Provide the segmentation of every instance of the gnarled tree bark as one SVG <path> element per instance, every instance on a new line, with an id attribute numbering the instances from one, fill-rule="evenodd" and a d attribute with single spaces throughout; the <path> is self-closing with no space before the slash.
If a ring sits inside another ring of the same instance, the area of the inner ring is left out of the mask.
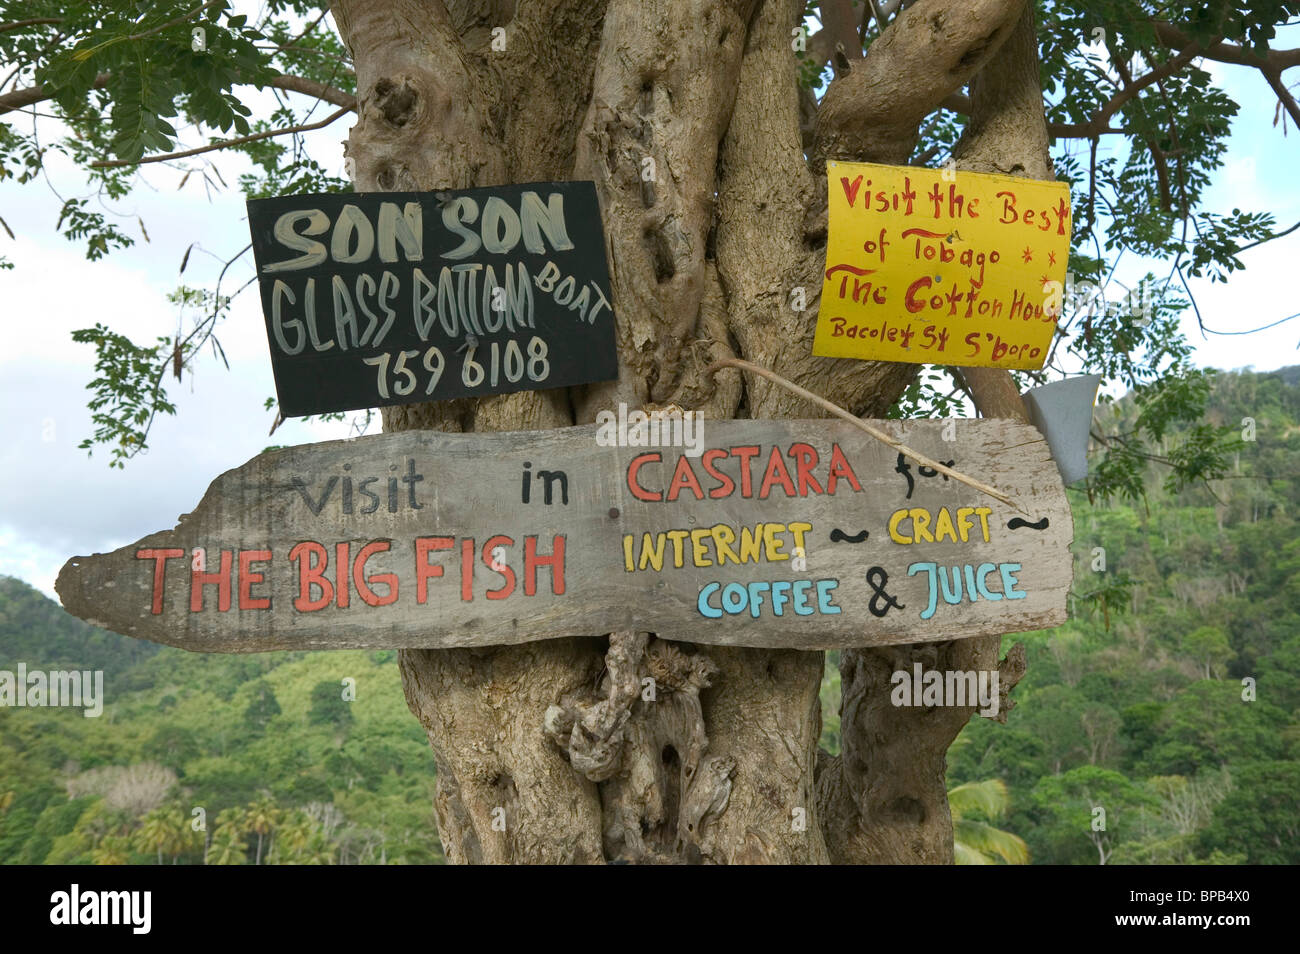
<path id="1" fill-rule="evenodd" d="M 915 376 L 915 366 L 815 358 L 810 354 L 826 239 L 825 158 L 905 162 L 921 118 L 976 76 L 968 162 L 1008 169 L 1009 156 L 1047 156 L 1031 21 L 1023 0 L 916 0 L 861 59 L 852 59 L 829 88 L 817 120 L 810 161 L 801 132 L 801 97 L 791 42 L 804 6 L 797 0 L 442 0 L 337 0 L 332 12 L 356 65 L 359 119 L 345 146 L 359 191 L 426 190 L 550 179 L 594 179 L 602 208 L 617 322 L 620 378 L 597 386 L 384 409 L 385 429 L 535 430 L 591 421 L 603 407 L 678 405 L 710 417 L 822 417 L 822 412 L 761 379 L 727 369 L 712 380 L 700 372 L 713 361 L 735 355 L 767 366 L 861 415 L 882 416 Z M 945 668 L 997 668 L 998 638 L 844 653 L 843 759 L 819 755 L 821 653 L 693 647 L 626 632 L 487 649 L 402 652 L 401 665 L 407 702 L 427 731 L 438 767 L 436 814 L 446 857 L 454 862 L 948 862 L 953 850 L 943 781 L 944 753 L 972 709 L 896 709 L 888 704 L 888 674 L 917 660 Z M 1000 663 L 1004 690 L 1024 671 L 1022 653 Z M 802 288 L 806 310 L 792 308 L 794 290 Z"/>

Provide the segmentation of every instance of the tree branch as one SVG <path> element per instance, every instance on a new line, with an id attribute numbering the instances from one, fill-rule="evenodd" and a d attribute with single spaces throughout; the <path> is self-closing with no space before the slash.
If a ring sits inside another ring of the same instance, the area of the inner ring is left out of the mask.
<path id="1" fill-rule="evenodd" d="M 352 110 L 345 106 L 316 123 L 291 126 L 212 143 L 206 146 L 176 152 L 145 157 L 138 160 L 112 160 L 98 161 L 90 163 L 90 168 L 114 168 L 159 162 L 182 158 L 287 134 L 308 131 L 321 128 L 331 123 Z"/>
<path id="2" fill-rule="evenodd" d="M 4 33 L 34 25 L 57 24 L 62 22 L 62 18 L 54 17 L 40 17 L 4 23 L 0 23 L 0 33 Z"/>
<path id="3" fill-rule="evenodd" d="M 272 55 L 293 47 L 315 29 L 329 12 L 329 8 L 327 5 L 317 18 L 313 21 L 291 40 L 277 47 L 272 51 Z"/>
<path id="4" fill-rule="evenodd" d="M 1123 134 L 1125 130 L 1113 127 L 1097 130 L 1091 135 L 1080 135 L 1072 131 L 1073 127 L 1068 124 L 1048 122 L 1048 133 L 1055 138 L 1090 138 L 1094 135 L 1111 134 Z M 970 116 L 971 111 L 971 102 L 969 97 L 961 93 L 952 93 L 945 97 L 940 104 L 940 108 Z"/>
<path id="5" fill-rule="evenodd" d="M 1089 138 L 1109 132 L 1123 131 L 1110 129 L 1110 120 L 1123 106 L 1134 98 L 1144 89 L 1178 72 L 1193 59 L 1202 54 L 1198 48 L 1189 48 L 1182 51 L 1170 60 L 1153 69 L 1117 93 L 1088 122 L 1071 124 L 1053 124 L 1061 132 L 1053 134 L 1068 138 Z"/>
<path id="6" fill-rule="evenodd" d="M 207 9 L 225 1 L 223 0 L 209 0 L 198 7 L 183 15 L 138 34 L 129 35 L 123 40 L 130 41 L 143 39 L 190 20 L 197 16 Z"/>
<path id="7" fill-rule="evenodd" d="M 862 58 L 861 45 L 857 30 L 864 20 L 865 3 L 859 3 L 855 9 L 848 11 L 853 23 L 852 37 L 847 32 L 846 25 L 837 19 L 833 25 L 830 21 L 835 14 L 828 14 L 827 8 L 833 6 L 829 2 L 822 5 L 822 29 L 809 37 L 807 45 L 807 55 L 820 68 L 830 61 L 837 43 L 844 43 L 846 54 L 853 56 L 850 50 L 857 49 L 857 58 Z M 848 6 L 849 0 L 836 0 L 836 6 Z"/>
<path id="8" fill-rule="evenodd" d="M 950 94 L 959 90 L 994 55 L 1015 26 L 1025 6 L 1024 0 L 973 0 L 964 4 L 953 0 L 919 0 L 895 18 L 872 45 L 863 63 L 831 83 L 819 109 L 814 157 L 816 165 L 830 158 L 905 163 L 915 145 L 918 123 Z"/>
<path id="9" fill-rule="evenodd" d="M 17 89 L 0 96 L 0 115 L 16 110 L 53 98 L 54 92 L 43 86 L 34 86 Z M 110 80 L 110 73 L 101 73 L 96 76 L 91 85 L 91 89 L 103 88 Z"/>
<path id="10" fill-rule="evenodd" d="M 1153 24 L 1157 39 L 1166 46 L 1179 50 L 1195 48 L 1198 55 L 1219 62 L 1274 70 L 1280 72 L 1295 66 L 1300 66 L 1300 48 L 1283 50 L 1267 50 L 1261 58 L 1248 48 L 1219 41 L 1200 47 L 1190 37 L 1168 22 L 1154 20 Z"/>
<path id="11" fill-rule="evenodd" d="M 858 30 L 866 5 L 859 2 L 855 13 L 850 0 L 822 0 L 819 6 L 823 28 L 816 36 L 826 36 L 825 46 L 829 48 L 828 56 L 835 64 L 837 76 L 840 72 L 839 63 L 835 61 L 835 54 L 842 49 L 844 57 L 849 61 L 861 59 L 863 55 L 862 44 Z"/>
<path id="12" fill-rule="evenodd" d="M 1281 79 L 1282 71 L 1300 65 L 1300 48 L 1281 50 L 1266 49 L 1262 54 L 1247 47 L 1223 42 L 1219 39 L 1202 46 L 1172 24 L 1164 21 L 1154 21 L 1153 25 L 1158 41 L 1167 46 L 1220 62 L 1257 68 L 1261 71 L 1276 94 L 1280 103 L 1300 127 L 1300 107 Z"/>
<path id="13" fill-rule="evenodd" d="M 270 79 L 268 86 L 308 95 L 337 106 L 355 110 L 357 105 L 356 97 L 336 88 L 320 82 L 302 77 L 283 74 Z"/>
<path id="14" fill-rule="evenodd" d="M 356 109 L 356 98 L 341 90 L 310 79 L 283 74 L 275 77 L 268 82 L 269 86 L 312 96 L 334 105 L 351 109 Z M 46 86 L 34 86 L 15 90 L 0 96 L 0 115 L 51 99 L 56 94 Z M 102 88 L 110 82 L 112 76 L 106 72 L 97 75 L 91 85 L 91 89 Z"/>
<path id="15" fill-rule="evenodd" d="M 1300 127 L 1300 107 L 1281 79 L 1280 72 L 1270 68 L 1260 70 L 1276 94 L 1279 101 L 1286 110 L 1298 127 Z"/>

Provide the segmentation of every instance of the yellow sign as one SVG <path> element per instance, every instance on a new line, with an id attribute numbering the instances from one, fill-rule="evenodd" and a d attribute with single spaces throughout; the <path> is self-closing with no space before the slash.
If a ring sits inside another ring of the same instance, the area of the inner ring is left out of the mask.
<path id="1" fill-rule="evenodd" d="M 1069 187 L 1064 183 L 967 172 L 828 161 L 829 219 L 825 278 L 813 348 L 814 355 L 904 362 L 1028 369 L 1040 369 L 1046 360 L 1061 307 L 1071 234 Z"/>

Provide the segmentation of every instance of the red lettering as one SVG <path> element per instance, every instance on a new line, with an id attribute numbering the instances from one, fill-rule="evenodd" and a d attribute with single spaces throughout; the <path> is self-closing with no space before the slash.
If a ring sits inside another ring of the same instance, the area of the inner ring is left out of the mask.
<path id="1" fill-rule="evenodd" d="M 943 194 L 940 184 L 936 181 L 927 195 L 933 204 L 933 216 L 938 219 L 942 213 L 942 206 Z"/>
<path id="2" fill-rule="evenodd" d="M 921 311 L 925 306 L 924 300 L 917 301 L 914 297 L 914 292 L 921 291 L 932 286 L 932 282 L 930 278 L 924 276 L 917 279 L 909 286 L 905 296 L 905 307 L 911 313 L 915 313 Z"/>
<path id="3" fill-rule="evenodd" d="M 852 208 L 862 182 L 863 176 L 859 175 L 852 183 L 851 186 L 847 177 L 841 177 L 841 182 L 850 208 Z"/>
<path id="4" fill-rule="evenodd" d="M 835 273 L 842 272 L 849 273 L 859 277 L 875 273 L 875 269 L 860 268 L 846 264 L 836 264 L 826 270 L 826 277 L 829 281 Z M 847 282 L 850 275 L 846 274 L 841 279 L 839 295 L 842 300 L 845 296 L 847 291 Z M 859 284 L 855 278 L 855 298 L 857 293 L 856 286 Z"/>
<path id="5" fill-rule="evenodd" d="M 712 461 L 727 457 L 727 451 L 715 448 L 706 451 L 702 454 L 701 463 L 706 472 L 714 479 L 718 481 L 718 486 L 709 491 L 709 498 L 718 499 L 728 496 L 735 488 L 735 483 L 726 473 L 716 469 L 712 466 Z"/>
<path id="6" fill-rule="evenodd" d="M 220 569 L 214 574 L 191 569 L 190 612 L 201 612 L 204 608 L 204 586 L 211 585 L 218 585 L 218 612 L 225 612 L 229 610 L 231 602 L 231 585 L 230 574 L 232 563 L 232 550 L 221 550 Z"/>
<path id="7" fill-rule="evenodd" d="M 750 460 L 760 452 L 760 446 L 747 446 L 731 447 L 730 452 L 731 456 L 739 458 L 741 462 L 741 496 L 745 498 L 751 498 L 753 493 L 750 466 Z"/>
<path id="8" fill-rule="evenodd" d="M 474 565 L 473 567 L 474 540 L 470 538 L 461 541 L 461 598 L 465 603 L 473 600 L 472 586 Z"/>
<path id="9" fill-rule="evenodd" d="M 950 184 L 949 188 L 948 205 L 948 213 L 951 218 L 960 218 L 962 213 L 965 202 L 963 195 L 957 192 L 955 184 Z"/>
<path id="10" fill-rule="evenodd" d="M 827 493 L 834 495 L 839 478 L 844 478 L 850 484 L 854 491 L 861 492 L 861 486 L 852 468 L 836 442 L 832 446 L 832 455 L 827 484 Z"/>
<path id="11" fill-rule="evenodd" d="M 1003 207 L 1002 216 L 998 221 L 1003 224 L 1010 224 L 1016 222 L 1019 217 L 1018 213 L 1015 207 L 1016 198 L 1014 193 L 1010 191 L 1002 191 L 995 194 L 996 196 L 1003 199 Z"/>
<path id="12" fill-rule="evenodd" d="M 704 493 L 700 486 L 687 457 L 684 455 L 679 457 L 677 464 L 666 495 L 666 500 L 671 502 L 676 500 L 681 490 L 690 489 L 698 501 L 704 499 Z"/>
<path id="13" fill-rule="evenodd" d="M 251 591 L 253 584 L 264 582 L 264 574 L 251 569 L 252 562 L 264 562 L 272 559 L 272 552 L 268 550 L 241 550 L 239 556 L 239 583 L 238 606 L 239 610 L 252 609 L 270 609 L 270 597 L 254 597 Z"/>
<path id="14" fill-rule="evenodd" d="M 783 487 L 788 497 L 795 497 L 795 488 L 784 462 L 779 447 L 772 447 L 759 494 L 759 499 L 767 499 L 773 484 L 778 483 Z"/>
<path id="15" fill-rule="evenodd" d="M 484 545 L 482 553 L 483 562 L 491 569 L 502 576 L 506 581 L 504 585 L 496 590 L 487 590 L 486 597 L 490 600 L 498 600 L 507 598 L 514 591 L 516 584 L 516 578 L 512 568 L 503 562 L 497 564 L 492 555 L 493 551 L 499 546 L 514 546 L 514 541 L 510 536 L 498 535 L 488 539 Z"/>
<path id="16" fill-rule="evenodd" d="M 398 600 L 398 577 L 392 573 L 380 573 L 370 577 L 363 576 L 368 559 L 376 553 L 387 552 L 390 548 L 389 541 L 372 541 L 364 546 L 358 553 L 352 569 L 352 581 L 359 595 L 368 606 L 381 606 L 390 604 Z M 387 594 L 380 598 L 371 587 L 379 583 L 387 587 Z M 340 589 L 344 586 L 340 580 Z"/>
<path id="17" fill-rule="evenodd" d="M 310 541 L 303 541 L 293 547 L 289 553 L 290 561 L 299 563 L 299 592 L 294 601 L 294 608 L 301 612 L 310 612 L 322 609 L 331 603 L 334 596 L 332 584 L 325 577 L 324 572 L 328 564 L 327 552 L 321 544 Z M 319 599 L 312 599 L 310 595 L 312 585 L 319 587 L 322 594 Z"/>
<path id="18" fill-rule="evenodd" d="M 336 557 L 335 561 L 336 573 L 336 605 L 340 608 L 348 608 L 350 601 L 350 592 L 347 575 L 350 546 L 347 542 L 336 543 Z"/>
<path id="19" fill-rule="evenodd" d="M 798 442 L 791 445 L 789 452 L 795 462 L 799 497 L 806 497 L 811 493 L 820 495 L 823 491 L 818 481 L 812 474 L 812 469 L 817 465 L 819 458 L 818 452 L 812 447 L 806 443 Z"/>
<path id="20" fill-rule="evenodd" d="M 641 487 L 637 481 L 637 475 L 641 466 L 645 463 L 653 461 L 658 463 L 663 459 L 659 452 L 648 452 L 637 456 L 629 463 L 627 473 L 627 484 L 630 491 L 637 499 L 652 502 L 662 501 L 663 497 L 661 492 L 650 491 Z"/>
<path id="21" fill-rule="evenodd" d="M 144 560 L 153 559 L 155 563 L 153 578 L 152 601 L 151 611 L 153 615 L 161 615 L 165 583 L 165 561 L 169 559 L 183 558 L 185 554 L 184 549 L 174 548 L 163 549 L 142 549 L 137 551 L 136 558 Z"/>
<path id="22" fill-rule="evenodd" d="M 449 549 L 454 545 L 454 537 L 438 536 L 440 537 L 419 537 L 415 539 L 416 562 L 416 586 L 417 604 L 424 604 L 427 600 L 427 579 L 443 577 L 444 569 L 441 565 L 430 565 L 427 558 L 429 553 Z"/>
<path id="23" fill-rule="evenodd" d="M 539 556 L 537 552 L 537 536 L 526 536 L 524 543 L 524 555 L 525 595 L 531 596 L 536 593 L 536 571 L 539 566 L 550 566 L 552 578 L 552 594 L 561 595 L 565 592 L 564 563 L 566 537 L 557 534 L 553 539 L 553 548 L 552 555 L 548 557 Z"/>

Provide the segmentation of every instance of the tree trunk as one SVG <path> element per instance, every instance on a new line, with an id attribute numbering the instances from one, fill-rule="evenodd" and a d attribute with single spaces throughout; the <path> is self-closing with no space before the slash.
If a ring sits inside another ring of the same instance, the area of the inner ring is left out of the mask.
<path id="1" fill-rule="evenodd" d="M 332 10 L 357 69 L 359 118 L 345 147 L 358 191 L 427 190 L 543 180 L 594 179 L 601 204 L 617 318 L 620 378 L 602 385 L 383 409 L 384 429 L 521 430 L 591 423 L 601 408 L 678 405 L 711 419 L 821 417 L 822 412 L 761 379 L 728 369 L 710 380 L 700 371 L 718 358 L 739 356 L 769 367 L 863 416 L 883 416 L 917 372 L 916 366 L 818 358 L 810 355 L 826 240 L 825 159 L 906 162 L 921 118 L 980 71 L 1014 30 L 1014 69 L 976 91 L 973 148 L 997 165 L 1018 151 L 1047 156 L 1032 26 L 1022 0 L 918 0 L 830 86 L 806 157 L 793 38 L 804 6 L 797 0 L 545 0 L 517 5 L 511 0 L 337 0 Z M 481 649 L 402 651 L 400 661 L 407 702 L 427 731 L 437 764 L 436 814 L 446 857 L 453 862 L 952 862 L 952 836 L 943 780 L 945 750 L 974 709 L 896 709 L 888 704 L 888 674 L 917 660 L 943 668 L 996 668 L 999 641 L 986 639 L 844 653 L 843 759 L 818 753 L 823 653 L 701 647 L 622 632 Z M 1024 654 L 1012 654 L 1001 664 L 1004 693 L 1020 678 Z M 810 306 L 791 308 L 798 287 Z"/>

